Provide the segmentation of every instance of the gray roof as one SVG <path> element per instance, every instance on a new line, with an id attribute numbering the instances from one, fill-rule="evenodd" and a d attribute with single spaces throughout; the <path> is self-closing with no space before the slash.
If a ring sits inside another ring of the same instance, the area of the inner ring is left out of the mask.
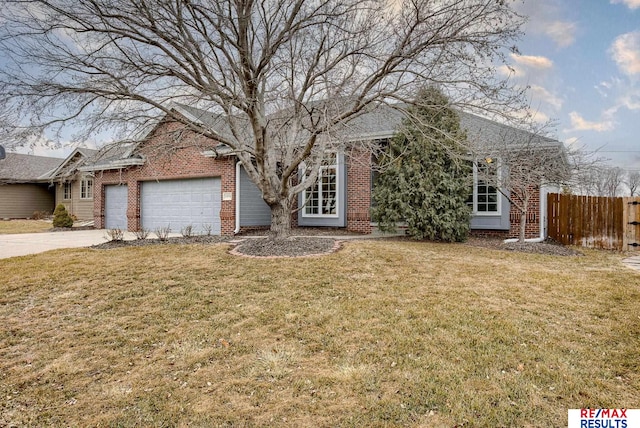
<path id="1" fill-rule="evenodd" d="M 397 104 L 393 105 L 381 104 L 363 111 L 335 129 L 332 134 L 346 141 L 359 141 L 391 138 L 400 128 L 403 120 L 406 116 L 407 104 Z M 476 148 L 495 146 L 500 140 L 515 145 L 534 136 L 529 132 L 466 112 L 458 111 L 461 128 L 467 132 L 468 140 Z M 177 110 L 185 115 L 190 119 L 211 127 L 223 135 L 229 130 L 228 125 L 222 115 L 212 114 L 194 107 L 179 105 Z M 558 141 L 543 137 L 535 137 L 551 146 L 560 146 Z"/>
<path id="2" fill-rule="evenodd" d="M 135 152 L 140 142 L 123 142 L 111 143 L 94 152 L 91 156 L 87 158 L 83 165 L 78 168 L 82 171 L 94 171 L 116 169 L 124 168 L 135 165 L 142 165 L 145 159 Z"/>
<path id="3" fill-rule="evenodd" d="M 341 136 L 349 141 L 355 141 L 391 138 L 400 128 L 406 116 L 406 105 L 398 104 L 396 105 L 380 105 L 352 119 L 344 126 Z M 558 146 L 560 142 L 548 138 L 537 136 L 526 131 L 466 112 L 458 111 L 461 128 L 466 131 L 468 140 L 476 148 L 495 146 L 498 142 L 502 141 L 515 145 L 533 137 L 537 138 L 551 146 Z"/>
<path id="4" fill-rule="evenodd" d="M 5 159 L 0 161 L 0 183 L 15 183 L 38 182 L 46 181 L 42 177 L 62 164 L 65 159 L 52 157 L 38 156 L 15 153 L 7 153 Z"/>
<path id="5" fill-rule="evenodd" d="M 407 104 L 388 105 L 384 104 L 364 110 L 331 132 L 343 141 L 349 142 L 384 139 L 390 138 L 399 130 L 406 115 Z M 459 111 L 461 128 L 467 132 L 468 140 L 475 148 L 489 147 L 502 140 L 511 140 L 510 144 L 514 145 L 527 139 L 534 135 L 525 131 L 472 114 Z M 104 147 L 91 157 L 80 170 L 89 171 L 123 168 L 144 163 L 144 158 L 136 153 L 140 142 L 128 142 L 126 143 L 115 143 Z M 221 135 L 228 136 L 232 139 L 228 121 L 224 115 L 212 113 L 198 108 L 177 103 L 173 108 L 189 120 L 200 123 L 213 129 Z M 215 150 L 203 151 L 204 156 L 217 156 L 233 154 L 226 145 L 218 145 Z M 557 148 L 562 145 L 557 141 L 538 136 L 551 147 Z M 246 120 L 237 118 L 239 124 Z"/>
<path id="6" fill-rule="evenodd" d="M 58 179 L 59 180 L 64 180 L 74 175 L 77 171 L 79 167 L 83 165 L 86 161 L 97 153 L 97 150 L 79 147 L 69 154 L 59 166 L 45 174 L 40 178 L 52 180 Z"/>

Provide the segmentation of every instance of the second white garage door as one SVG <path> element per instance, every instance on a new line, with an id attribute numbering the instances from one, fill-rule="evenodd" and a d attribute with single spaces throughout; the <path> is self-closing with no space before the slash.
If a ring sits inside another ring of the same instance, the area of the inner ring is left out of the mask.
<path id="1" fill-rule="evenodd" d="M 141 186 L 141 223 L 143 227 L 151 231 L 169 226 L 172 232 L 179 232 L 187 226 L 192 225 L 194 233 L 204 233 L 207 227 L 211 226 L 211 233 L 217 235 L 221 233 L 220 223 L 221 189 L 219 178 L 202 178 L 196 179 L 143 182 Z"/>

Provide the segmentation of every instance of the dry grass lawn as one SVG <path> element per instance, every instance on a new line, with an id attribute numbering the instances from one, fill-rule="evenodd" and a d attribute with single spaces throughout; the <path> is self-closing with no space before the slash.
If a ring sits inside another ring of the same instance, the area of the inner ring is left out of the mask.
<path id="1" fill-rule="evenodd" d="M 340 252 L 325 257 L 298 259 L 252 259 L 230 256 L 225 245 L 160 246 L 109 250 L 62 250 L 0 261 L 0 426 L 201 427 L 219 426 L 364 427 L 555 427 L 566 426 L 567 409 L 586 407 L 640 407 L 640 275 L 620 265 L 620 255 L 589 251 L 585 257 L 561 257 L 510 253 L 458 245 L 399 242 L 365 241 L 348 243 Z"/>
<path id="2" fill-rule="evenodd" d="M 8 234 L 31 233 L 35 233 L 47 231 L 53 227 L 51 221 L 39 220 L 0 220 L 0 234 Z"/>

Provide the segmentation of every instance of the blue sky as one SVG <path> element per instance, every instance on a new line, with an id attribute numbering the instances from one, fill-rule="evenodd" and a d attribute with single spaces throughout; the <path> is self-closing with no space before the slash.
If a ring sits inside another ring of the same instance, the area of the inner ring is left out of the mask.
<path id="1" fill-rule="evenodd" d="M 519 44 L 520 56 L 512 56 L 517 82 L 531 86 L 531 107 L 537 112 L 539 120 L 552 119 L 556 121 L 555 135 L 562 141 L 583 147 L 588 151 L 598 150 L 600 156 L 610 159 L 609 163 L 627 169 L 640 170 L 640 0 L 528 0 L 523 4 L 519 3 L 517 9 L 529 18 L 524 30 L 525 35 Z"/>

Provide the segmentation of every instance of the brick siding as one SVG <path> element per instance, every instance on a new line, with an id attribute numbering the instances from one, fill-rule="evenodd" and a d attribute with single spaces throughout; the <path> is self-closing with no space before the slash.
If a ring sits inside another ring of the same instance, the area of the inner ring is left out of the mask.
<path id="1" fill-rule="evenodd" d="M 369 234 L 372 232 L 370 209 L 371 205 L 371 169 L 372 165 L 370 152 L 362 148 L 353 148 L 348 151 L 346 158 L 347 162 L 347 187 L 346 191 L 347 203 L 347 230 L 354 232 Z"/>
<path id="2" fill-rule="evenodd" d="M 146 156 L 147 162 L 142 166 L 137 166 L 119 170 L 109 170 L 95 173 L 93 209 L 96 228 L 104 228 L 104 186 L 116 184 L 128 184 L 127 228 L 131 231 L 140 229 L 140 185 L 145 181 L 215 177 L 221 178 L 221 192 L 231 192 L 232 200 L 221 201 L 221 235 L 232 235 L 235 228 L 235 183 L 236 179 L 235 158 L 225 157 L 218 159 L 204 157 L 200 151 L 212 148 L 216 145 L 214 141 L 186 130 L 177 122 L 164 121 L 152 132 L 140 149 L 140 153 Z M 347 170 L 347 187 L 346 191 L 347 205 L 347 230 L 354 232 L 368 234 L 372 232 L 370 209 L 371 205 L 371 153 L 363 148 L 355 147 L 348 150 L 346 154 Z M 540 236 L 540 208 L 539 191 L 536 191 L 530 203 L 526 229 L 526 238 L 536 238 Z M 517 238 L 519 233 L 519 214 L 512 205 L 509 214 L 511 226 L 509 231 L 481 230 L 472 230 L 472 236 L 490 236 L 504 238 Z M 297 227 L 297 198 L 293 205 L 292 227 Z M 181 141 L 186 143 L 180 147 Z"/>
<path id="3" fill-rule="evenodd" d="M 140 185 L 145 181 L 217 177 L 221 179 L 221 192 L 231 192 L 232 200 L 222 201 L 220 215 L 222 235 L 231 235 L 235 227 L 235 160 L 229 157 L 218 159 L 202 156 L 201 151 L 215 146 L 214 142 L 190 131 L 181 130 L 182 126 L 175 122 L 162 122 L 148 138 L 139 151 L 148 158 L 144 165 L 121 170 L 109 170 L 95 173 L 94 215 L 95 227 L 104 228 L 104 186 L 115 184 L 128 184 L 127 228 L 131 231 L 140 229 Z M 171 150 L 170 147 L 176 147 L 177 136 L 183 141 L 189 142 L 181 147 Z"/>

